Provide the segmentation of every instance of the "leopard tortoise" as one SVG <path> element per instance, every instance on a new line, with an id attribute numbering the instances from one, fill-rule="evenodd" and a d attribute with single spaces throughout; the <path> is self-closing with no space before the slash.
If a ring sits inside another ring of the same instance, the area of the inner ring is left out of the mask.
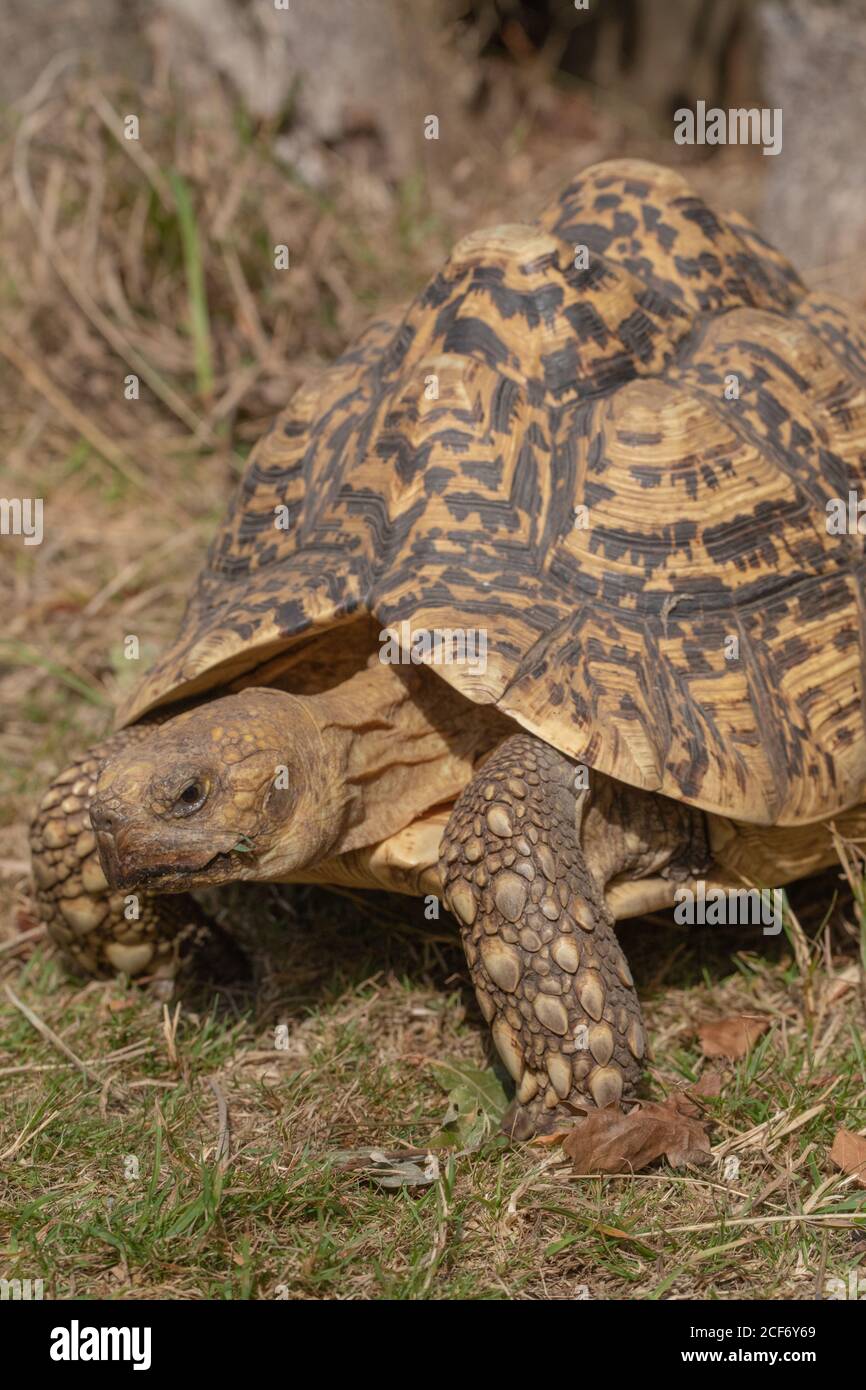
<path id="1" fill-rule="evenodd" d="M 674 171 L 631 160 L 586 169 L 534 225 L 503 225 L 465 237 L 409 309 L 376 321 L 338 362 L 301 389 L 256 448 L 224 525 L 213 540 L 175 643 L 119 713 L 118 730 L 54 780 L 33 821 L 33 865 L 39 908 L 61 949 L 88 970 L 163 975 L 211 929 L 188 890 L 233 881 L 326 882 L 440 896 L 459 922 L 478 1002 L 517 1090 L 507 1123 L 519 1138 L 552 1126 L 574 1105 L 616 1105 L 633 1096 L 646 1046 L 634 986 L 613 921 L 671 904 L 679 884 L 778 886 L 832 862 L 832 825 L 851 835 L 865 831 L 863 538 L 828 525 L 828 510 L 866 482 L 866 322 L 842 302 L 807 290 L 793 269 L 741 216 L 715 213 Z"/>

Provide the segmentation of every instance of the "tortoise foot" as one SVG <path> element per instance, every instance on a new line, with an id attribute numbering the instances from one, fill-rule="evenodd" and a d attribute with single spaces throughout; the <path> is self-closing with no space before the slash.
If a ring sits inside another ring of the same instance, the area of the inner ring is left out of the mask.
<path id="1" fill-rule="evenodd" d="M 515 1137 L 528 1137 L 572 1114 L 563 1104 L 617 1105 L 633 1096 L 640 1075 L 645 1043 L 636 993 L 601 887 L 588 868 L 580 845 L 580 808 L 574 786 L 574 767 L 561 755 L 530 735 L 515 735 L 498 747 L 457 801 L 441 844 L 440 871 L 446 904 L 459 920 L 476 995 L 499 1053 L 518 1089 L 511 1124 Z"/>

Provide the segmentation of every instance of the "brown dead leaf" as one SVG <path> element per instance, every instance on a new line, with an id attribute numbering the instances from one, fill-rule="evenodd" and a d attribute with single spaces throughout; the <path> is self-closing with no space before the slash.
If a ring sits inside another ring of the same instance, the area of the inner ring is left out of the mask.
<path id="1" fill-rule="evenodd" d="M 663 1102 L 643 1102 L 625 1116 L 615 1107 L 591 1111 L 570 1130 L 563 1141 L 563 1150 L 574 1162 L 575 1171 L 581 1173 L 639 1171 L 663 1155 L 673 1167 L 709 1161 L 710 1144 L 704 1124 L 695 1117 L 697 1112 L 683 1092 L 676 1092 Z"/>
<path id="2" fill-rule="evenodd" d="M 866 1138 L 844 1129 L 839 1129 L 836 1133 L 830 1153 L 831 1160 L 847 1174 L 855 1176 L 858 1186 L 866 1188 Z"/>
<path id="3" fill-rule="evenodd" d="M 440 1165 L 436 1154 L 428 1150 L 409 1149 L 388 1152 L 373 1148 L 338 1151 L 330 1155 L 330 1163 L 339 1171 L 358 1173 L 358 1177 L 386 1188 L 412 1187 L 429 1185 L 439 1181 L 440 1175 Z"/>
<path id="4" fill-rule="evenodd" d="M 738 1014 L 719 1019 L 706 1021 L 699 1026 L 698 1035 L 701 1048 L 705 1056 L 739 1059 L 747 1055 L 770 1026 L 769 1018 Z"/>
<path id="5" fill-rule="evenodd" d="M 696 1099 L 701 1100 L 718 1097 L 729 1076 L 727 1071 L 714 1068 L 707 1068 L 701 1074 L 697 1081 L 687 1088 L 687 1094 Z"/>

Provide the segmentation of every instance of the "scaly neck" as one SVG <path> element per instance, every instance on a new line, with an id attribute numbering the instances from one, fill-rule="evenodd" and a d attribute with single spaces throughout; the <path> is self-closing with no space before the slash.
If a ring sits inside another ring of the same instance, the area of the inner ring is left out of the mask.
<path id="1" fill-rule="evenodd" d="M 291 696 L 317 728 L 329 775 L 328 780 L 337 797 L 334 819 L 339 831 L 328 857 L 381 842 L 435 806 L 451 803 L 472 776 L 475 760 L 502 736 L 502 718 L 468 702 L 432 672 L 421 667 L 388 665 L 375 660 L 368 667 L 331 691 L 311 696 Z"/>

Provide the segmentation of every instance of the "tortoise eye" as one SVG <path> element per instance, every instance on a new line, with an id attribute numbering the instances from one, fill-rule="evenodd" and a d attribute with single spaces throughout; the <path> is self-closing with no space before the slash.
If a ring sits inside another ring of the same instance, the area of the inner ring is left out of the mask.
<path id="1" fill-rule="evenodd" d="M 184 787 L 180 793 L 173 807 L 174 815 L 186 815 L 199 809 L 206 799 L 207 793 L 207 788 L 202 782 L 195 780 Z"/>

